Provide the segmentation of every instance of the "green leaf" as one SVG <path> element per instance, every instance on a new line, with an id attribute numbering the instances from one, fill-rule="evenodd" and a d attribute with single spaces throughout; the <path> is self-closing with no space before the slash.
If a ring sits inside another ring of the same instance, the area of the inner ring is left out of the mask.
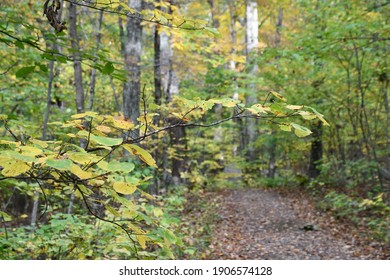
<path id="1" fill-rule="evenodd" d="M 60 170 L 70 170 L 73 165 L 73 163 L 71 160 L 67 159 L 50 159 L 50 158 L 45 161 L 45 162 L 47 166 Z"/>
<path id="2" fill-rule="evenodd" d="M 112 62 L 107 62 L 104 67 L 103 67 L 101 71 L 103 75 L 104 74 L 109 75 L 114 72 L 115 69 Z"/>
<path id="3" fill-rule="evenodd" d="M 286 124 L 282 123 L 284 124 L 280 124 L 279 127 L 282 131 L 285 131 L 290 132 L 291 130 L 292 129 L 290 124 Z"/>
<path id="4" fill-rule="evenodd" d="M 214 36 L 220 38 L 221 36 L 220 32 L 215 28 L 209 27 L 204 27 L 204 29 L 208 35 Z"/>
<path id="5" fill-rule="evenodd" d="M 7 213 L 0 211 L 0 216 L 3 220 L 4 222 L 8 222 L 12 220 L 11 215 L 10 217 Z"/>
<path id="6" fill-rule="evenodd" d="M 21 49 L 24 49 L 24 44 L 23 43 L 19 41 L 16 41 L 14 42 L 15 46 L 16 46 Z"/>
<path id="7" fill-rule="evenodd" d="M 98 136 L 91 134 L 90 139 L 99 144 L 104 146 L 108 146 L 108 147 L 120 145 L 123 141 L 123 139 L 121 138 L 115 138 L 100 136 Z"/>
<path id="8" fill-rule="evenodd" d="M 134 171 L 135 166 L 133 163 L 129 162 L 122 162 L 116 161 L 112 161 L 108 163 L 107 167 L 108 171 L 119 172 L 131 172 L 133 169 Z"/>
<path id="9" fill-rule="evenodd" d="M 23 67 L 18 70 L 15 74 L 17 78 L 23 78 L 27 76 L 32 72 L 34 71 L 36 66 L 26 66 L 28 67 Z"/>
<path id="10" fill-rule="evenodd" d="M 311 134 L 312 132 L 307 128 L 302 126 L 295 123 L 291 123 L 291 125 L 294 129 L 294 133 L 299 137 L 305 137 Z"/>

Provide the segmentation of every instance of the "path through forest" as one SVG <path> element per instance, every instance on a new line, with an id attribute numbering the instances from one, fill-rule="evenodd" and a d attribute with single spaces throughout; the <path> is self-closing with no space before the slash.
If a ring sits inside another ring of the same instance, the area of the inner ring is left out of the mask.
<path id="1" fill-rule="evenodd" d="M 322 259 L 390 259 L 389 249 L 380 244 L 363 238 L 358 234 L 359 230 L 350 226 L 336 221 L 330 216 L 315 209 L 311 202 L 301 196 L 290 196 L 280 193 L 275 190 L 259 189 L 234 189 L 232 190 L 224 190 L 219 198 L 218 213 L 219 219 L 214 231 L 212 243 L 210 247 L 212 251 L 210 258 L 215 259 L 269 259 L 273 260 L 286 259 L 298 259 L 302 260 L 309 259 L 315 260 Z"/>

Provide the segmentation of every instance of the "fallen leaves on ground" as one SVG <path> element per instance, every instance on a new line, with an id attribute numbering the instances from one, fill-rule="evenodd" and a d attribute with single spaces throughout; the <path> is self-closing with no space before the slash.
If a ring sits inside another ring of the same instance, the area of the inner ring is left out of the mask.
<path id="1" fill-rule="evenodd" d="M 325 213 L 319 212 L 309 200 L 302 196 L 296 195 L 289 196 L 272 189 L 235 189 L 231 190 L 224 190 L 220 193 L 218 210 L 219 220 L 215 226 L 210 247 L 209 259 L 234 259 L 305 260 L 354 259 L 390 259 L 389 245 L 371 241 L 362 237 L 359 233 L 359 228 L 354 228 L 350 225 L 340 223 Z"/>

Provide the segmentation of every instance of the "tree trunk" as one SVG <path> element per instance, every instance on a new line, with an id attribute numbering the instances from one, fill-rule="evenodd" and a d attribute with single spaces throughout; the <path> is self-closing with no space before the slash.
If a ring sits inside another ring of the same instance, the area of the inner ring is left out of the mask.
<path id="1" fill-rule="evenodd" d="M 277 143 L 275 135 L 276 133 L 274 129 L 273 128 L 271 135 L 270 134 L 271 139 L 269 147 L 269 157 L 268 176 L 269 178 L 273 178 L 275 177 L 276 169 L 276 149 Z M 275 48 L 280 48 L 281 42 L 281 30 L 283 26 L 283 10 L 281 7 L 278 12 L 278 18 L 276 26 L 275 43 Z M 279 60 L 279 56 L 276 56 L 275 59 L 277 61 Z"/>
<path id="2" fill-rule="evenodd" d="M 91 73 L 90 86 L 89 99 L 88 110 L 92 110 L 93 109 L 93 105 L 95 93 L 96 75 L 96 69 L 94 68 L 92 68 Z M 103 11 L 100 11 L 99 14 L 98 21 L 97 19 L 96 36 L 96 52 L 98 52 L 100 47 L 101 36 L 100 31 L 102 23 L 103 15 Z"/>
<path id="3" fill-rule="evenodd" d="M 323 151 L 322 132 L 323 128 L 322 127 L 322 122 L 318 121 L 314 126 L 312 130 L 313 134 L 312 135 L 311 149 L 310 160 L 308 175 L 311 178 L 316 178 L 320 173 L 320 168 L 323 155 Z"/>
<path id="4" fill-rule="evenodd" d="M 251 76 L 256 76 L 258 73 L 258 67 L 255 61 L 258 44 L 258 16 L 257 1 L 250 0 L 246 0 L 246 45 L 247 67 L 248 71 Z M 254 142 L 256 139 L 256 120 L 252 118 L 246 118 L 245 123 L 246 123 L 244 132 L 245 138 L 244 140 L 245 156 L 248 161 L 254 161 L 257 157 L 256 152 L 253 146 Z M 256 95 L 256 87 L 253 83 L 248 86 L 251 91 L 246 97 L 246 105 L 249 106 L 255 104 L 257 100 Z"/>
<path id="5" fill-rule="evenodd" d="M 82 74 L 81 57 L 78 38 L 77 31 L 77 6 L 71 2 L 69 4 L 69 33 L 73 54 L 72 54 L 74 62 L 74 79 L 76 94 L 76 107 L 77 113 L 84 112 L 84 91 L 83 87 Z"/>
<path id="6" fill-rule="evenodd" d="M 127 73 L 127 80 L 124 84 L 123 96 L 124 116 L 130 119 L 134 124 L 138 124 L 138 119 L 140 115 L 140 104 L 141 86 L 140 82 L 141 76 L 141 70 L 140 66 L 142 47 L 142 32 L 141 19 L 133 17 L 128 17 L 126 24 L 126 31 L 124 55 L 125 59 L 125 69 Z M 128 6 L 139 11 L 142 9 L 142 0 L 129 0 Z M 133 137 L 138 137 L 139 132 L 135 130 Z"/>

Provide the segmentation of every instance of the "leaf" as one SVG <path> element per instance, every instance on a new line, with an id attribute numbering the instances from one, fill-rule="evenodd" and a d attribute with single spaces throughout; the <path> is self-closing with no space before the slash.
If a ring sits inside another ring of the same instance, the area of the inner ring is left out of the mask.
<path id="1" fill-rule="evenodd" d="M 204 27 L 204 29 L 206 32 L 208 34 L 212 36 L 214 36 L 220 38 L 221 36 L 220 32 L 215 28 L 209 27 L 205 26 L 207 27 Z"/>
<path id="2" fill-rule="evenodd" d="M 27 163 L 37 162 L 37 160 L 36 158 L 32 156 L 26 155 L 21 154 L 15 151 L 5 150 L 7 151 L 2 151 L 0 154 L 7 157 L 11 159 L 17 159 Z"/>
<path id="3" fill-rule="evenodd" d="M 222 99 L 220 100 L 220 104 L 225 107 L 232 108 L 230 107 L 235 107 L 238 103 L 238 101 L 233 99 L 228 98 L 226 99 Z"/>
<path id="4" fill-rule="evenodd" d="M 305 137 L 311 134 L 312 132 L 307 128 L 302 126 L 295 123 L 291 123 L 291 125 L 294 129 L 294 133 L 299 137 Z"/>
<path id="5" fill-rule="evenodd" d="M 315 109 L 311 107 L 307 107 L 310 108 L 317 117 L 324 125 L 329 126 L 329 123 L 324 119 L 323 114 L 320 113 Z"/>
<path id="6" fill-rule="evenodd" d="M 12 220 L 11 216 L 4 212 L 0 211 L 0 216 L 4 222 L 8 222 Z"/>
<path id="7" fill-rule="evenodd" d="M 113 187 L 115 191 L 121 194 L 129 195 L 130 194 L 134 193 L 137 189 L 136 185 L 131 184 L 124 182 L 114 182 Z"/>
<path id="8" fill-rule="evenodd" d="M 317 118 L 318 117 L 314 114 L 310 112 L 306 111 L 300 111 L 299 113 L 302 117 L 303 118 L 307 120 L 312 120 Z"/>
<path id="9" fill-rule="evenodd" d="M 129 130 L 133 128 L 134 126 L 134 125 L 131 121 L 127 119 L 122 115 L 121 116 L 115 117 L 113 119 L 113 123 L 114 127 L 125 130 Z"/>
<path id="10" fill-rule="evenodd" d="M 17 149 L 20 149 L 22 155 L 25 155 L 34 157 L 42 154 L 44 152 L 40 149 L 35 147 L 29 146 L 21 146 Z"/>
<path id="11" fill-rule="evenodd" d="M 292 129 L 290 124 L 283 124 L 285 123 L 281 124 L 280 123 L 279 128 L 283 131 L 291 132 L 291 128 Z"/>
<path id="12" fill-rule="evenodd" d="M 81 152 L 67 152 L 66 155 L 70 159 L 74 162 L 75 162 L 82 165 L 88 164 L 92 162 L 98 162 L 101 158 L 101 157 L 94 154 L 87 153 Z"/>
<path id="13" fill-rule="evenodd" d="M 295 110 L 299 110 L 305 107 L 302 105 L 287 105 L 286 108 L 288 109 Z"/>
<path id="14" fill-rule="evenodd" d="M 120 213 L 112 207 L 108 205 L 106 205 L 104 206 L 106 210 L 112 214 L 112 215 L 116 217 L 120 217 Z"/>
<path id="15" fill-rule="evenodd" d="M 67 159 L 54 159 L 48 158 L 50 159 L 46 159 L 45 164 L 50 167 L 54 168 L 58 170 L 71 170 L 69 169 L 73 166 L 73 162 L 71 160 Z"/>
<path id="16" fill-rule="evenodd" d="M 0 163 L 3 168 L 4 169 L 0 172 L 6 177 L 14 177 L 22 174 L 26 172 L 32 168 L 24 162 L 20 160 L 16 159 L 11 159 L 11 160 L 4 162 L 2 162 Z"/>
<path id="17" fill-rule="evenodd" d="M 30 74 L 30 73 L 34 71 L 36 66 L 26 66 L 28 67 L 23 67 L 18 70 L 15 74 L 17 78 L 23 78 Z"/>
<path id="18" fill-rule="evenodd" d="M 142 161 L 143 161 L 150 166 L 157 168 L 156 162 L 155 161 L 149 152 L 145 150 L 138 146 L 131 144 L 124 144 L 123 147 L 133 155 L 138 155 Z"/>
<path id="19" fill-rule="evenodd" d="M 99 114 L 95 112 L 88 111 L 88 112 L 76 114 L 72 115 L 71 118 L 75 119 L 79 119 L 83 118 L 87 116 L 91 117 L 95 117 Z"/>
<path id="20" fill-rule="evenodd" d="M 172 244 L 176 242 L 177 239 L 173 232 L 167 229 L 163 229 L 162 236 L 163 234 L 163 236 L 168 242 Z"/>
<path id="21" fill-rule="evenodd" d="M 287 100 L 280 94 L 274 91 L 271 91 L 269 92 L 277 98 L 283 101 L 283 102 L 287 102 Z"/>
<path id="22" fill-rule="evenodd" d="M 263 113 L 266 114 L 271 111 L 271 108 L 260 104 L 256 104 L 252 106 L 250 107 L 252 108 L 245 108 L 249 111 L 254 114 L 259 114 Z"/>
<path id="23" fill-rule="evenodd" d="M 116 161 L 112 161 L 108 163 L 107 168 L 108 171 L 118 172 L 128 172 L 128 173 L 134 170 L 135 166 L 133 163 L 129 162 L 122 162 Z"/>
<path id="24" fill-rule="evenodd" d="M 123 141 L 123 139 L 121 138 L 115 138 L 100 136 L 98 136 L 91 134 L 90 139 L 99 144 L 105 146 L 110 146 L 108 147 L 116 146 L 120 145 Z"/>
<path id="25" fill-rule="evenodd" d="M 46 148 L 48 147 L 48 143 L 44 141 L 36 139 L 30 139 L 30 142 L 41 147 L 42 148 Z"/>
<path id="26" fill-rule="evenodd" d="M 86 179 L 91 178 L 93 177 L 93 173 L 82 170 L 79 165 L 73 164 L 69 170 L 72 173 L 81 179 Z"/>
<path id="27" fill-rule="evenodd" d="M 115 69 L 112 62 L 107 62 L 101 71 L 103 75 L 104 74 L 109 75 L 113 73 Z"/>
<path id="28" fill-rule="evenodd" d="M 111 132 L 111 128 L 107 126 L 103 125 L 98 125 L 100 126 L 96 126 L 95 129 L 103 133 L 109 133 Z"/>
<path id="29" fill-rule="evenodd" d="M 136 238 L 140 245 L 142 249 L 146 249 L 146 242 L 148 239 L 146 235 L 136 235 Z"/>

